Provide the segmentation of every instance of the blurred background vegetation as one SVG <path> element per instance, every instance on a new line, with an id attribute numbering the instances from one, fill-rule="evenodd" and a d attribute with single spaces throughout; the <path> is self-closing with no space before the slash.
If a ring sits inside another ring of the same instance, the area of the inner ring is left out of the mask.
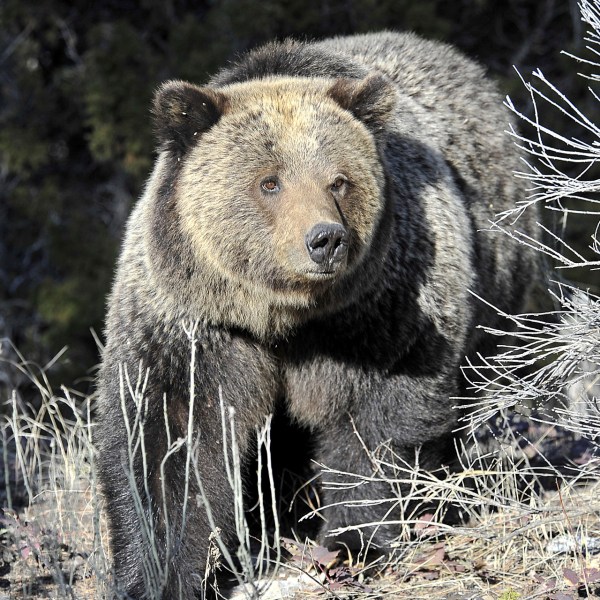
<path id="1" fill-rule="evenodd" d="M 235 55 L 268 40 L 290 36 L 310 38 L 386 29 L 415 31 L 425 36 L 450 42 L 485 65 L 504 93 L 510 95 L 521 110 L 530 111 L 529 100 L 513 66 L 527 78 L 537 66 L 566 94 L 584 109 L 594 101 L 586 93 L 586 82 L 573 74 L 585 67 L 560 54 L 561 48 L 582 56 L 585 52 L 576 0 L 254 0 L 96 0 L 3 0 L 0 4 L 0 339 L 9 338 L 27 359 L 43 366 L 66 345 L 66 355 L 49 371 L 52 381 L 82 388 L 89 387 L 99 355 L 91 328 L 101 337 L 106 302 L 125 221 L 151 167 L 154 147 L 149 116 L 149 103 L 155 87 L 166 78 L 183 78 L 200 84 Z M 569 237 L 586 247 L 594 225 L 584 218 L 569 226 Z M 0 385 L 16 386 L 15 375 L 0 365 Z M 580 284 L 598 292 L 598 282 L 582 274 Z M 559 112 L 545 122 L 560 131 L 564 130 Z"/>

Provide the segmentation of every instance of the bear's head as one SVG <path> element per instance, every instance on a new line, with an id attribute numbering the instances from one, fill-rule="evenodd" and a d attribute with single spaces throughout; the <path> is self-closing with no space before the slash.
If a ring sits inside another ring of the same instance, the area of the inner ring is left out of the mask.
<path id="1" fill-rule="evenodd" d="M 363 79 L 271 78 L 248 81 L 218 88 L 197 86 L 179 81 L 165 83 L 158 91 L 154 103 L 155 125 L 162 155 L 167 157 L 172 182 L 162 190 L 170 195 L 170 213 L 159 218 L 176 220 L 184 243 L 191 248 L 192 258 L 186 258 L 188 271 L 202 277 L 203 303 L 227 306 L 227 315 L 209 310 L 211 319 L 256 330 L 287 327 L 274 324 L 276 312 L 294 312 L 294 320 L 320 303 L 360 268 L 367 269 L 373 238 L 384 213 L 385 174 L 378 145 L 395 104 L 395 90 L 383 77 L 376 75 Z M 257 315 L 262 312 L 271 325 L 250 323 L 239 303 L 250 304 Z M 219 288 L 221 298 L 210 299 L 212 288 Z M 256 297 L 264 299 L 262 309 Z"/>

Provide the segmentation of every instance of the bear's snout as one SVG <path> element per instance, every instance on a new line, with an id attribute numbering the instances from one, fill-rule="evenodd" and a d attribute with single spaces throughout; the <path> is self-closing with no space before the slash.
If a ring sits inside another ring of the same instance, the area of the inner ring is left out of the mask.
<path id="1" fill-rule="evenodd" d="M 324 271 L 331 271 L 336 269 L 339 265 L 345 261 L 348 250 L 348 231 L 343 225 L 336 223 L 318 223 L 312 227 L 306 235 L 306 246 L 311 260 L 319 266 Z"/>

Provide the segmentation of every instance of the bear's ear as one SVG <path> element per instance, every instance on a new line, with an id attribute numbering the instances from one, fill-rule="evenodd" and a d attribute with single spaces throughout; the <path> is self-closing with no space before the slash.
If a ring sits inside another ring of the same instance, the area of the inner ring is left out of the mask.
<path id="1" fill-rule="evenodd" d="M 202 88 L 183 81 L 170 81 L 161 85 L 155 94 L 152 111 L 154 116 L 154 125 L 157 138 L 159 143 L 163 149 L 175 151 L 179 155 L 183 154 L 193 145 L 199 134 L 206 131 L 218 122 L 226 107 L 227 97 L 215 90 L 206 87 Z"/>
<path id="2" fill-rule="evenodd" d="M 392 84 L 382 75 L 374 74 L 359 80 L 342 78 L 337 79 L 328 91 L 328 95 L 333 99 L 343 108 L 351 113 L 375 133 L 379 132 L 384 126 L 396 105 L 396 93 Z"/>

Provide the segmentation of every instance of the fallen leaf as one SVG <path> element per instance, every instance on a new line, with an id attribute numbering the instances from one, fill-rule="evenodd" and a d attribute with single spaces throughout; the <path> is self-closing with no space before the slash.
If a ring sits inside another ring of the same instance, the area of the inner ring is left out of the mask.
<path id="1" fill-rule="evenodd" d="M 578 586 L 580 582 L 580 578 L 578 574 L 573 570 L 568 568 L 563 568 L 563 575 L 568 582 L 572 585 L 574 586 Z"/>
<path id="2" fill-rule="evenodd" d="M 317 562 L 321 565 L 325 567 L 329 567 L 337 560 L 340 550 L 331 551 L 326 548 L 322 546 L 317 546 L 311 549 L 311 556 L 313 560 Z"/>
<path id="3" fill-rule="evenodd" d="M 600 581 L 600 570 L 596 568 L 586 568 L 585 570 L 584 568 L 585 580 L 589 583 L 596 583 Z"/>
<path id="4" fill-rule="evenodd" d="M 548 597 L 552 600 L 574 600 L 574 597 L 570 594 L 565 593 L 561 592 L 556 592 L 558 593 L 552 594 Z"/>
<path id="5" fill-rule="evenodd" d="M 557 584 L 557 579 L 554 577 L 550 577 L 544 576 L 540 574 L 534 574 L 533 577 L 534 581 L 541 585 L 542 589 L 547 591 L 555 589 Z"/>
<path id="6" fill-rule="evenodd" d="M 467 571 L 467 569 L 464 565 L 454 561 L 446 561 L 444 564 L 445 568 L 446 567 L 452 572 L 458 573 L 462 573 Z"/>
<path id="7" fill-rule="evenodd" d="M 441 543 L 433 546 L 432 548 L 434 551 L 430 554 L 426 555 L 422 555 L 415 560 L 414 565 L 415 566 L 420 569 L 428 569 L 439 565 L 443 563 L 445 556 L 445 543 Z"/>

